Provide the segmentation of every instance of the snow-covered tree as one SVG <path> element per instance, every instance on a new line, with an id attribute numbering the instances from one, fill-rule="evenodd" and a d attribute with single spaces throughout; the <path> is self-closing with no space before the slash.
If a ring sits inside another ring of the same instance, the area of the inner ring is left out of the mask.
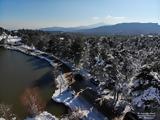
<path id="1" fill-rule="evenodd" d="M 0 119 L 4 120 L 2 119 L 3 117 L 4 119 L 5 120 L 17 120 L 18 119 L 16 115 L 14 114 L 12 110 L 12 106 L 11 105 L 1 104 L 0 105 Z"/>
<path id="2" fill-rule="evenodd" d="M 144 111 L 151 112 L 155 112 L 159 110 L 160 104 L 160 77 L 158 73 L 153 71 L 152 67 L 147 66 L 146 65 L 134 79 L 133 78 L 132 85 L 131 95 L 132 97 L 132 104 L 136 111 L 141 111 L 146 112 Z"/>

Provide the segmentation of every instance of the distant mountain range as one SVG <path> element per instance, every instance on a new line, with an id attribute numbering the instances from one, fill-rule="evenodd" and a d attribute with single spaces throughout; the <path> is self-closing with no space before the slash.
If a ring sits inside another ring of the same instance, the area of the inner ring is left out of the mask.
<path id="1" fill-rule="evenodd" d="M 104 35 L 108 34 L 115 35 L 128 35 L 145 34 L 160 34 L 160 25 L 157 23 L 122 23 L 114 25 L 105 25 L 101 23 L 101 24 L 98 25 L 98 24 L 88 26 L 74 27 L 69 28 L 59 27 L 42 28 L 41 30 L 48 31 L 53 31 L 70 32 L 76 32 L 85 34 L 89 34 Z"/>
<path id="2" fill-rule="evenodd" d="M 41 28 L 40 30 L 53 32 L 52 31 L 54 32 L 57 31 L 68 32 L 72 32 L 76 31 L 89 29 L 96 28 L 102 26 L 106 25 L 104 24 L 106 23 L 96 23 L 98 24 L 94 24 L 86 26 L 70 27 L 53 27 Z"/>

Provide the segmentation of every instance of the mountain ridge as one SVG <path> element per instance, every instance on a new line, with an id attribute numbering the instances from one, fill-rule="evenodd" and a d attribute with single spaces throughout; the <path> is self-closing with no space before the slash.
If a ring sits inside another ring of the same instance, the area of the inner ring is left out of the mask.
<path id="1" fill-rule="evenodd" d="M 52 27 L 40 28 L 40 30 L 47 31 L 51 31 L 49 32 L 54 31 L 52 32 L 57 31 L 68 32 L 72 32 L 85 29 L 90 29 L 98 27 L 105 25 L 105 23 L 96 23 L 98 24 L 93 24 L 84 26 L 70 27 L 61 27 L 55 26 L 57 27 Z"/>
<path id="2" fill-rule="evenodd" d="M 57 30 L 55 26 L 53 31 L 69 32 L 73 32 L 87 34 L 95 34 L 102 35 L 109 34 L 113 35 L 115 34 L 124 35 L 143 34 L 160 34 L 160 25 L 157 23 L 141 23 L 136 22 L 132 23 L 121 23 L 113 25 L 104 25 L 97 27 L 89 28 L 84 26 L 82 27 L 73 27 L 69 28 L 57 27 Z M 46 31 L 48 30 L 46 29 L 40 29 Z M 50 29 L 49 31 L 51 32 L 52 30 Z"/>

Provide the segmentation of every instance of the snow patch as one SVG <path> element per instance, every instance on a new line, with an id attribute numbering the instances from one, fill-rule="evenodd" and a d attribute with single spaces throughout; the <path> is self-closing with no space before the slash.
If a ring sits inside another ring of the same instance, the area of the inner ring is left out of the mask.
<path id="1" fill-rule="evenodd" d="M 82 116 L 80 118 L 84 120 L 102 120 L 106 119 L 107 120 L 104 115 L 97 111 L 97 109 L 95 108 L 84 99 L 79 96 L 79 93 L 76 94 L 75 91 L 71 90 L 68 86 L 68 84 L 63 75 L 59 75 L 56 80 L 57 86 L 58 88 L 55 92 L 52 97 L 52 99 L 60 103 L 64 103 L 66 106 L 70 107 L 70 109 L 74 112 L 75 110 L 77 115 L 78 113 L 78 116 Z"/>
<path id="2" fill-rule="evenodd" d="M 7 42 L 9 43 L 13 43 L 21 41 L 21 38 L 17 36 L 13 36 L 9 35 L 7 38 Z"/>
<path id="3" fill-rule="evenodd" d="M 155 100 L 159 103 L 157 104 L 160 104 L 160 94 L 158 89 L 153 87 L 151 87 L 149 88 L 143 92 L 143 94 L 137 97 L 136 97 L 132 100 L 132 104 L 138 106 L 138 107 L 142 107 L 143 106 L 145 101 L 150 100 Z"/>
<path id="4" fill-rule="evenodd" d="M 0 118 L 0 120 L 6 120 L 4 118 Z"/>
<path id="5" fill-rule="evenodd" d="M 27 118 L 24 120 L 58 120 L 56 117 L 49 113 L 45 111 L 43 112 L 42 113 L 38 115 L 33 118 Z"/>

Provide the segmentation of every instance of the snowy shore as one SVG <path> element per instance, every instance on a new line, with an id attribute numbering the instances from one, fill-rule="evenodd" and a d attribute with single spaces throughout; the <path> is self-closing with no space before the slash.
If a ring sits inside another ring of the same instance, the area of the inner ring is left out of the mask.
<path id="1" fill-rule="evenodd" d="M 69 108 L 73 111 L 76 111 L 77 114 L 79 114 L 81 119 L 86 120 L 108 120 L 102 113 L 98 112 L 99 111 L 95 108 L 89 103 L 84 99 L 81 97 L 68 87 L 68 85 L 63 75 L 59 75 L 56 80 L 57 86 L 60 86 L 55 92 L 52 97 L 52 99 L 60 103 L 64 103 L 66 106 L 71 107 Z"/>
<path id="2" fill-rule="evenodd" d="M 82 115 L 82 119 L 85 120 L 107 120 L 107 119 L 104 115 L 97 111 L 97 109 L 95 108 L 84 99 L 76 95 L 75 94 L 73 90 L 68 89 L 68 86 L 64 83 L 62 83 L 64 79 L 63 80 L 57 79 L 58 84 L 64 84 L 62 85 L 66 87 L 65 88 L 59 89 L 56 90 L 52 97 L 52 99 L 60 103 L 62 103 L 69 107 L 72 111 L 75 111 Z M 53 62 L 55 61 L 52 58 L 52 60 L 42 55 L 48 55 L 48 54 L 39 50 L 37 50 L 33 47 L 30 47 L 26 45 L 12 46 L 6 44 L 5 46 L 4 44 L 4 48 L 11 50 L 18 51 L 28 55 L 34 56 L 47 61 L 52 67 L 55 67 L 57 64 Z M 52 57 L 59 60 L 59 59 L 52 55 L 49 56 Z M 38 118 L 37 116 L 38 120 L 39 120 L 39 115 Z M 59 94 L 60 92 L 61 90 L 61 94 Z M 61 62 L 65 63 L 62 61 L 61 61 Z M 35 120 L 37 120 L 36 118 Z M 40 120 L 42 120 L 41 118 Z"/>
<path id="3" fill-rule="evenodd" d="M 34 56 L 39 58 L 40 59 L 46 60 L 50 65 L 54 67 L 56 64 L 54 64 L 53 60 L 51 60 L 46 57 L 42 56 L 42 54 L 46 54 L 46 53 L 39 50 L 37 50 L 34 48 L 32 48 L 26 45 L 14 46 L 4 45 L 4 48 L 11 50 L 18 51 L 28 55 Z M 28 52 L 28 50 L 33 50 L 33 52 Z"/>

